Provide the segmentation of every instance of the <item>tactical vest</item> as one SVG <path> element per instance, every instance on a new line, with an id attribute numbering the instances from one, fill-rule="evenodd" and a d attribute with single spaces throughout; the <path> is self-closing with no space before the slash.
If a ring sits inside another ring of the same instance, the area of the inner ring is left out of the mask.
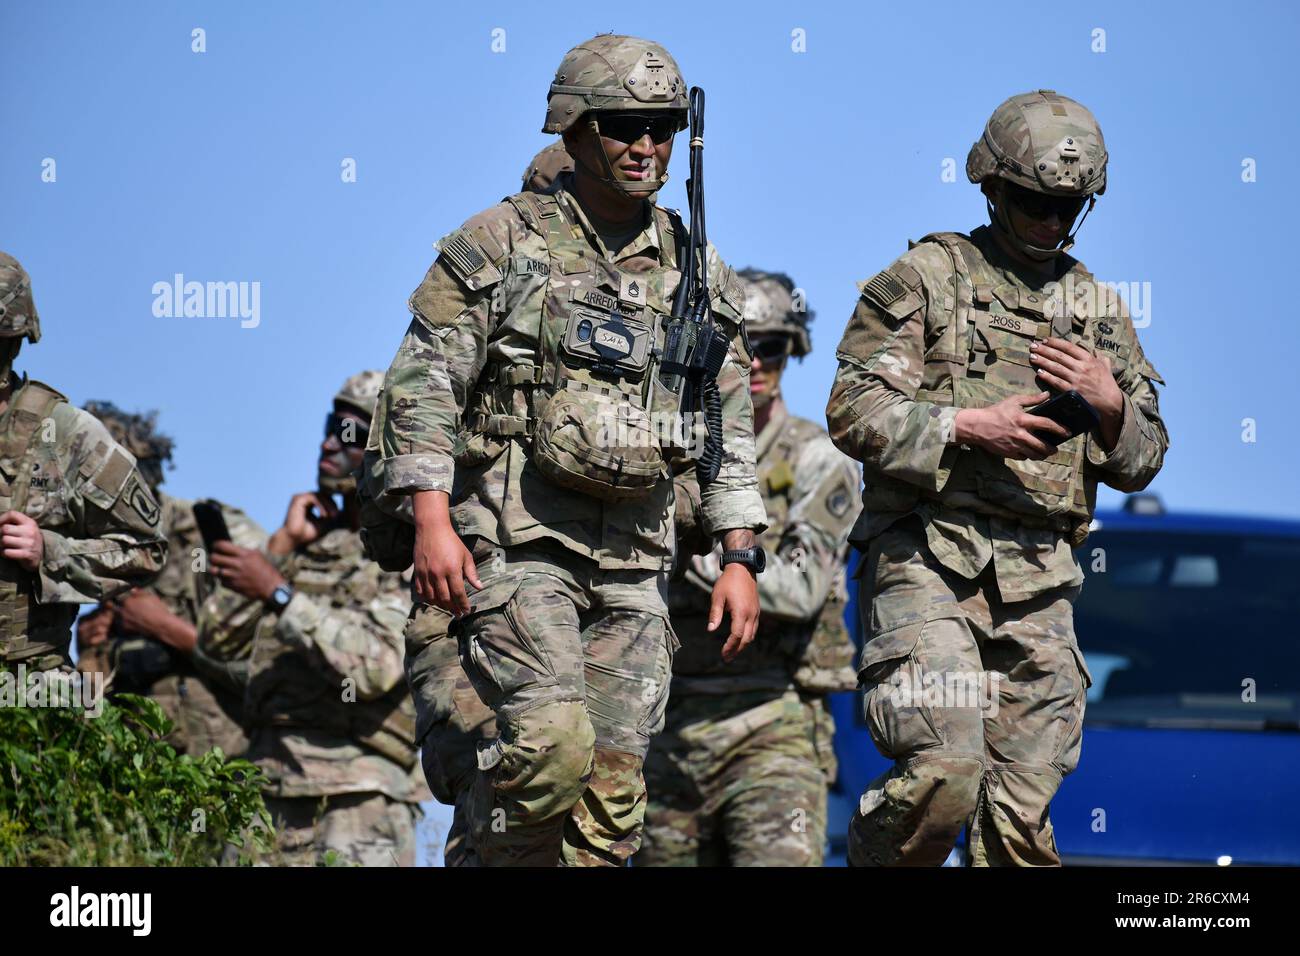
<path id="1" fill-rule="evenodd" d="M 361 743 L 408 770 L 416 764 L 414 705 L 406 682 L 400 682 L 385 695 L 373 700 L 342 701 L 342 687 L 304 660 L 302 647 L 284 642 L 275 631 L 273 620 L 267 619 L 259 629 L 247 699 L 250 722 L 286 727 L 307 727 Z M 309 549 L 295 553 L 291 582 L 296 591 L 318 598 L 324 597 L 336 608 L 364 606 L 382 591 L 381 571 L 375 564 L 356 562 L 356 568 L 340 580 L 340 567 L 346 567 L 352 552 L 326 552 Z"/>
<path id="2" fill-rule="evenodd" d="M 684 440 L 678 417 L 678 396 L 661 386 L 656 369 L 673 290 L 678 280 L 676 238 L 686 234 L 680 220 L 667 210 L 651 206 L 661 239 L 658 265 L 643 272 L 629 272 L 597 255 L 577 224 L 569 220 L 554 194 L 521 193 L 507 198 L 530 229 L 545 240 L 548 255 L 545 261 L 515 256 L 506 261 L 504 278 L 494 292 L 493 309 L 525 293 L 536 300 L 517 307 L 517 313 L 538 316 L 534 354 L 521 361 L 488 364 L 466 408 L 467 432 L 458 443 L 456 463 L 470 467 L 500 453 L 509 437 L 526 438 L 532 464 L 553 483 L 607 500 L 642 497 L 669 475 L 665 456 Z M 544 286 L 522 294 L 519 280 L 544 275 Z"/>
<path id="3" fill-rule="evenodd" d="M 781 624 L 782 644 L 794 683 L 801 689 L 815 694 L 854 690 L 858 684 L 854 664 L 855 649 L 846 624 L 847 588 L 843 566 L 841 561 L 837 567 L 827 599 L 816 619 L 811 622 Z M 759 540 L 770 554 L 779 546 L 779 532 L 786 528 L 795 480 L 791 463 L 797 460 L 801 446 L 816 435 L 808 435 L 795 418 L 791 417 L 785 421 L 769 455 L 758 470 L 758 484 L 765 489 L 764 500 L 768 513 L 769 528 Z"/>
<path id="4" fill-rule="evenodd" d="M 682 644 L 674 659 L 674 674 L 683 690 L 689 692 L 693 684 L 710 693 L 722 688 L 721 681 L 733 682 L 735 691 L 764 688 L 777 689 L 778 685 L 751 676 L 766 673 L 778 676 L 781 689 L 791 682 L 804 691 L 820 694 L 854 689 L 857 684 L 854 647 L 844 619 L 847 597 L 846 579 L 840 566 L 822 610 L 814 620 L 794 622 L 763 618 L 756 641 L 734 662 L 722 662 L 720 655 L 721 638 L 705 631 L 711 596 L 695 585 L 683 582 L 671 586 L 669 602 L 673 623 Z M 801 447 L 821 434 L 819 430 L 790 416 L 783 422 L 768 454 L 758 463 L 757 476 L 768 518 L 767 528 L 757 541 L 768 553 L 776 552 L 787 526 L 795 477 L 792 463 L 798 460 Z M 710 689 L 701 683 L 701 678 L 716 685 Z"/>
<path id="5" fill-rule="evenodd" d="M 951 317 L 937 340 L 927 347 L 918 400 L 959 408 L 983 408 L 1012 396 L 1041 392 L 1030 357 L 1030 345 L 1054 335 L 1093 350 L 1093 327 L 1085 308 L 1061 295 L 1050 299 L 1045 292 L 1028 290 L 994 268 L 968 236 L 956 233 L 932 233 L 920 241 L 940 244 L 953 262 L 952 290 L 928 289 L 931 299 L 941 298 Z M 1004 459 L 977 447 L 950 449 L 951 474 L 941 493 L 931 496 L 868 475 L 863 507 L 876 512 L 910 510 L 921 496 L 951 503 L 954 497 L 983 503 L 978 510 L 1008 517 L 1032 527 L 1050 527 L 1081 541 L 1091 518 L 1084 480 L 1085 436 L 1080 435 L 1060 444 L 1051 455 L 1042 461 Z M 1092 276 L 1076 263 L 1071 272 L 1076 282 L 1092 281 Z"/>
<path id="6" fill-rule="evenodd" d="M 72 627 L 79 608 L 76 604 L 36 602 L 32 574 L 14 561 L 0 556 L 0 666 L 14 666 L 22 662 L 45 670 L 67 661 Z M 29 380 L 12 394 L 9 408 L 0 423 L 0 513 L 10 510 L 28 513 L 34 468 L 39 468 L 37 457 L 29 452 L 32 439 L 60 402 L 66 402 L 65 396 L 39 381 Z M 42 516 L 39 512 L 30 516 L 39 521 Z"/>

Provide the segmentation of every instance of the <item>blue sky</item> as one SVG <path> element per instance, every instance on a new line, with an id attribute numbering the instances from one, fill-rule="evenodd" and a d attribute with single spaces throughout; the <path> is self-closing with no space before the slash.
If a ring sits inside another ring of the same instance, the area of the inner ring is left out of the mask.
<path id="1" fill-rule="evenodd" d="M 548 141 L 540 131 L 547 84 L 565 48 L 600 31 L 649 35 L 670 47 L 690 81 L 708 91 L 709 234 L 729 262 L 791 272 L 816 312 L 813 356 L 790 371 L 785 390 L 795 412 L 822 421 L 838 338 L 856 300 L 856 287 L 928 231 L 973 228 L 985 219 L 983 200 L 963 176 L 965 154 L 993 108 L 1010 93 L 1047 86 L 1083 101 L 1100 117 L 1112 159 L 1109 189 L 1082 230 L 1076 251 L 1101 279 L 1150 284 L 1150 326 L 1139 331 L 1148 355 L 1170 384 L 1161 396 L 1174 446 L 1154 487 L 1173 508 L 1300 516 L 1293 388 L 1298 339 L 1291 295 L 1296 257 L 1285 230 L 1297 220 L 1296 188 L 1286 182 L 1300 149 L 1294 64 L 1298 16 L 1291 4 L 1094 4 L 1059 15 L 966 4 L 658 3 L 623 16 L 606 4 L 570 3 L 547 15 L 536 4 L 6 2 L 0 18 L 6 49 L 0 76 L 10 107 L 0 161 L 0 244 L 30 270 L 47 337 L 18 363 L 80 402 L 103 397 L 133 409 L 155 408 L 178 446 L 167 488 L 180 496 L 221 496 L 275 528 L 291 493 L 311 486 L 323 415 L 341 380 L 363 367 L 386 367 L 408 322 L 405 301 L 432 260 L 432 244 L 470 215 L 516 189 L 525 162 Z M 260 282 L 260 325 L 241 329 L 239 319 L 155 317 L 153 287 L 179 273 L 194 281 Z M 665 202 L 682 206 L 683 142 Z M 191 52 L 193 28 L 206 30 L 206 53 Z M 356 160 L 357 182 L 340 181 L 344 159 Z M 1254 159 L 1257 181 L 1242 182 L 1244 159 Z M 1256 441 L 1242 442 L 1244 418 L 1255 420 Z M 946 158 L 956 161 L 957 182 L 942 181 Z M 55 182 L 41 181 L 45 159 L 54 159 Z M 792 51 L 794 30 L 804 30 L 806 52 Z M 1093 52 L 1095 29 L 1105 30 L 1105 52 Z M 496 28 L 504 31 L 505 52 L 492 52 Z"/>

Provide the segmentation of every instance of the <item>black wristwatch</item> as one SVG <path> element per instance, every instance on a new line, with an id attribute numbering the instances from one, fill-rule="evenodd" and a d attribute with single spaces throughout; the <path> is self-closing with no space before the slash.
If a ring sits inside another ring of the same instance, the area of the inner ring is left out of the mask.
<path id="1" fill-rule="evenodd" d="M 282 611 L 286 608 L 292 599 L 295 592 L 291 585 L 285 583 L 276 587 L 273 592 L 267 603 L 273 610 Z"/>
<path id="2" fill-rule="evenodd" d="M 764 550 L 760 547 L 756 546 L 744 549 L 732 549 L 724 550 L 721 563 L 723 568 L 732 563 L 739 563 L 749 567 L 752 572 L 757 575 L 765 569 L 766 559 Z"/>

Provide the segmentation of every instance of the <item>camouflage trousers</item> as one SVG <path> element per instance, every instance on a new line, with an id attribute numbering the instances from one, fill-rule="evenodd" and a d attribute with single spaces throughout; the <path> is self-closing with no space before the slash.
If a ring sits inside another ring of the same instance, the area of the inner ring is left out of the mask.
<path id="1" fill-rule="evenodd" d="M 481 700 L 497 715 L 498 738 L 479 747 L 477 776 L 468 808 L 472 845 L 481 865 L 623 865 L 638 848 L 646 800 L 642 766 L 651 736 L 662 727 L 676 641 L 666 615 L 666 573 L 640 570 L 601 570 L 596 562 L 544 542 L 504 549 L 482 544 L 473 550 L 484 587 L 471 596 L 472 613 L 457 624 L 462 664 Z"/>
<path id="2" fill-rule="evenodd" d="M 262 861 L 287 866 L 313 866 L 333 863 L 371 867 L 414 866 L 416 861 L 416 824 L 419 814 L 418 807 L 377 793 L 357 793 L 315 797 L 265 797 L 265 804 L 275 828 L 275 849 L 270 859 Z"/>
<path id="3" fill-rule="evenodd" d="M 433 605 L 414 604 L 405 629 L 407 678 L 417 711 L 416 738 L 420 747 L 424 776 L 433 795 L 440 803 L 454 807 L 453 821 L 443 849 L 444 865 L 451 867 L 473 863 L 468 838 L 467 803 L 477 772 L 477 743 L 496 737 L 495 714 L 481 702 L 461 665 L 456 638 L 448 634 L 451 615 Z"/>
<path id="4" fill-rule="evenodd" d="M 990 565 L 975 581 L 954 574 L 934 560 L 914 524 L 896 525 L 873 540 L 862 569 L 859 604 L 870 639 L 863 650 L 860 671 L 866 720 L 880 753 L 896 761 L 893 768 L 869 785 L 849 826 L 849 862 L 853 865 L 939 865 L 946 859 L 963 827 L 969 825 L 967 860 L 972 865 L 1060 865 L 1048 807 L 1063 778 L 1076 767 L 1080 751 L 1086 688 L 1092 683 L 1074 637 L 1072 604 L 1080 588 L 1063 587 L 1026 601 L 1003 603 Z"/>
<path id="5" fill-rule="evenodd" d="M 652 743 L 645 770 L 649 798 L 643 847 L 635 859 L 636 866 L 822 866 L 826 839 L 827 789 L 836 769 L 831 742 L 834 728 L 824 697 L 807 695 L 791 690 L 774 697 L 771 691 L 738 695 L 682 695 L 676 688 L 671 696 L 664 730 Z"/>

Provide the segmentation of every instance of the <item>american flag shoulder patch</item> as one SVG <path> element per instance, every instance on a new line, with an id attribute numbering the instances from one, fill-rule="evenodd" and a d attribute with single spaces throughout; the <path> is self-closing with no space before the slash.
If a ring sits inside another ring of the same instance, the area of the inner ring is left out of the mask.
<path id="1" fill-rule="evenodd" d="M 462 232 L 457 232 L 442 243 L 440 249 L 441 253 L 446 256 L 454 269 L 463 278 L 469 276 L 481 269 L 487 261 L 475 244 Z"/>
<path id="2" fill-rule="evenodd" d="M 866 283 L 863 289 L 863 294 L 883 308 L 887 307 L 907 293 L 907 286 L 893 273 L 887 269 L 879 273 Z"/>

